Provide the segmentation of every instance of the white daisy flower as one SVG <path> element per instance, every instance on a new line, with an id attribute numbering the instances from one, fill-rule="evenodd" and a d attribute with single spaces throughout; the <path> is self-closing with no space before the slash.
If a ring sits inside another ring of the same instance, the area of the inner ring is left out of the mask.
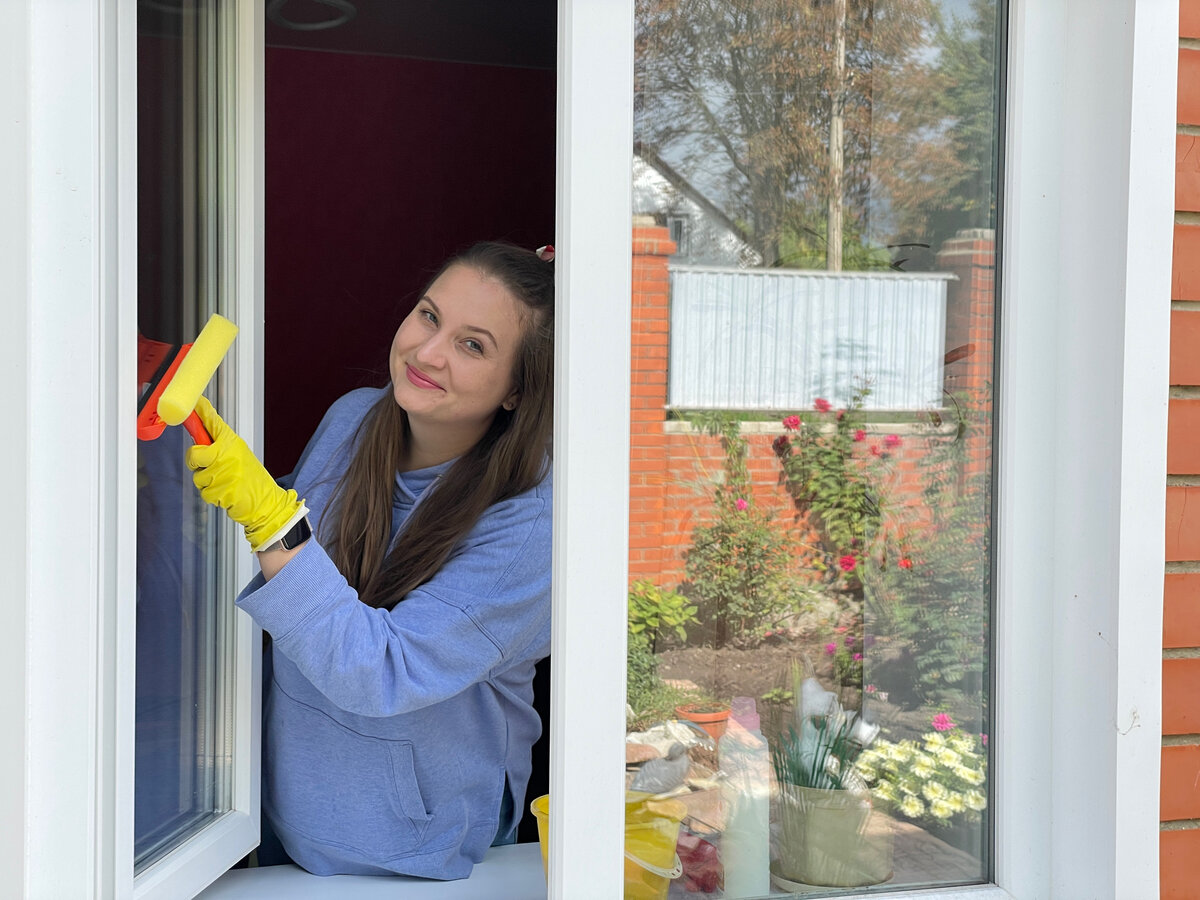
<path id="1" fill-rule="evenodd" d="M 935 818 L 942 819 L 948 819 L 953 815 L 954 811 L 949 803 L 945 800 L 936 800 L 931 803 L 930 808 L 930 812 Z"/>
<path id="2" fill-rule="evenodd" d="M 879 749 L 873 747 L 863 751 L 858 758 L 860 769 L 863 765 L 870 766 L 877 766 L 883 759 Z"/>
<path id="3" fill-rule="evenodd" d="M 936 755 L 937 762 L 942 766 L 949 768 L 953 768 L 959 764 L 961 759 L 958 753 L 948 747 L 939 751 Z"/>
<path id="4" fill-rule="evenodd" d="M 979 786 L 983 784 L 986 778 L 983 771 L 964 766 L 959 774 L 961 779 L 974 786 Z"/>
<path id="5" fill-rule="evenodd" d="M 926 799 L 933 801 L 945 800 L 949 794 L 948 790 L 940 782 L 934 781 L 929 781 L 922 787 L 922 792 Z"/>
<path id="6" fill-rule="evenodd" d="M 889 782 L 880 782 L 873 790 L 873 794 L 880 799 L 889 802 L 895 802 L 898 798 L 894 788 Z"/>

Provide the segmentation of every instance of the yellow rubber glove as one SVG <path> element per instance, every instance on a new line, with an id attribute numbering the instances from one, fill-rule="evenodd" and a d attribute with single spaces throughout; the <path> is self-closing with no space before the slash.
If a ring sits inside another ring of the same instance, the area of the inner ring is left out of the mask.
<path id="1" fill-rule="evenodd" d="M 207 399 L 201 395 L 195 409 L 213 441 L 212 445 L 194 445 L 186 451 L 185 462 L 195 472 L 193 479 L 203 499 L 210 504 L 226 509 L 230 517 L 243 526 L 252 550 L 257 552 L 284 536 L 308 511 L 294 490 L 285 490 L 277 484 L 241 437 L 221 419 Z"/>

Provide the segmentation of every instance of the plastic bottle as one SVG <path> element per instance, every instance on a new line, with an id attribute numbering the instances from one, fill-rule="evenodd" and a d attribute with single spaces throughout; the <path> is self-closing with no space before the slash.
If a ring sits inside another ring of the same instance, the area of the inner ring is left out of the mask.
<path id="1" fill-rule="evenodd" d="M 718 743 L 719 765 L 726 777 L 722 789 L 725 808 L 725 829 L 721 839 L 720 851 L 724 869 L 724 898 L 762 898 L 770 894 L 769 871 L 769 762 L 767 744 L 761 733 L 754 698 L 734 698 L 728 729 Z"/>

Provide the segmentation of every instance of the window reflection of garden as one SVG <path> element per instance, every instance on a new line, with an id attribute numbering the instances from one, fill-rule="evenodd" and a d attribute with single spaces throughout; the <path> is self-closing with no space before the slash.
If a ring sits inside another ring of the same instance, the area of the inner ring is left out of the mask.
<path id="1" fill-rule="evenodd" d="M 881 726 L 869 747 L 840 756 L 844 794 L 871 796 L 873 823 L 883 822 L 897 843 L 894 861 L 881 844 L 860 846 L 856 861 L 829 869 L 826 883 L 865 884 L 891 862 L 890 885 L 981 881 L 986 872 L 991 470 L 993 342 L 1000 20 L 994 0 L 971 0 L 953 7 L 921 0 L 888 4 L 694 4 L 671 0 L 638 0 L 635 63 L 635 152 L 644 177 L 635 180 L 629 684 L 630 729 L 636 736 L 685 716 L 684 705 L 739 707 L 727 728 L 749 733 L 757 720 L 776 755 L 794 729 L 792 775 L 770 771 L 772 875 L 793 876 L 806 864 L 778 853 L 787 810 L 809 817 L 805 786 L 784 790 L 790 779 L 822 781 L 813 751 L 862 720 Z M 670 892 L 700 891 L 705 854 L 690 838 L 710 832 L 717 849 L 731 782 L 718 747 L 696 742 L 681 850 L 685 875 Z M 945 322 L 900 315 L 902 280 L 936 272 Z M 859 308 L 854 290 L 834 291 L 834 282 L 869 271 L 860 282 L 893 292 Z M 740 413 L 683 413 L 663 423 L 663 408 L 741 409 Z M 921 353 L 886 358 L 906 337 L 921 341 Z M 827 819 L 798 830 L 845 834 Z M 945 853 L 900 853 L 921 839 Z M 767 414 L 762 407 L 797 402 L 806 408 Z M 806 683 L 811 702 L 837 701 L 814 712 L 802 703 Z M 847 390 L 846 379 L 856 373 L 874 379 Z M 911 395 L 889 404 L 891 382 Z M 706 807 L 702 795 L 722 795 L 722 803 Z M 703 327 L 682 316 L 710 314 Z M 759 717 L 744 714 L 749 697 Z"/>
<path id="2" fill-rule="evenodd" d="M 944 406 L 889 425 L 868 411 L 869 385 L 863 385 L 842 409 L 814 397 L 813 408 L 783 417 L 773 438 L 763 438 L 734 416 L 709 412 L 688 418 L 695 440 L 720 443 L 720 470 L 708 472 L 709 515 L 697 515 L 683 553 L 683 577 L 667 588 L 642 579 L 631 588 L 629 698 L 633 733 L 679 717 L 676 708 L 684 703 L 727 707 L 737 697 L 753 697 L 767 741 L 775 749 L 786 736 L 779 723 L 800 722 L 795 665 L 805 666 L 845 709 L 882 728 L 857 765 L 875 809 L 898 835 L 928 832 L 968 852 L 943 871 L 897 871 L 901 877 L 923 881 L 976 879 L 985 871 L 987 723 L 989 459 L 974 432 L 987 430 L 986 404 L 966 395 L 948 396 Z M 706 771 L 719 772 L 720 759 L 700 746 L 693 753 L 702 788 Z M 772 784 L 773 822 L 778 823 L 780 792 L 777 777 Z M 720 831 L 719 811 L 710 823 L 691 823 L 693 829 Z M 772 460 L 773 485 L 764 477 L 763 458 Z"/>

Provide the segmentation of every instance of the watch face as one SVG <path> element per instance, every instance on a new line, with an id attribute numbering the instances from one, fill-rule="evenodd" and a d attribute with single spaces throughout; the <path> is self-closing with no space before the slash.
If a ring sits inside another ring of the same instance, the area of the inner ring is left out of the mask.
<path id="1" fill-rule="evenodd" d="M 284 549 L 292 549 L 307 540 L 311 535 L 311 529 L 307 517 L 305 517 L 295 524 L 281 540 Z"/>

